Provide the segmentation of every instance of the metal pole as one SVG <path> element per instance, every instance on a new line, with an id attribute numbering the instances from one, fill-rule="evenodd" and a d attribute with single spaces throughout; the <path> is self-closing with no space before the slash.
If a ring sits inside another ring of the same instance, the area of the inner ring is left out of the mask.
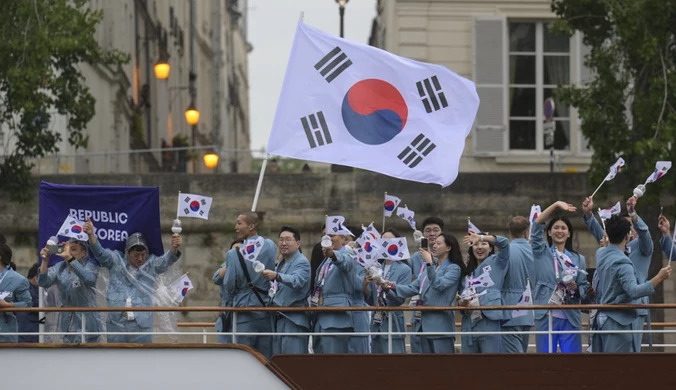
<path id="1" fill-rule="evenodd" d="M 341 4 L 339 7 L 340 27 L 340 37 L 343 38 L 344 36 L 344 22 L 345 6 Z"/>
<path id="2" fill-rule="evenodd" d="M 387 313 L 388 323 L 388 354 L 392 354 L 393 352 L 392 331 L 392 319 L 391 314 L 393 313 L 388 311 Z"/>
<path id="3" fill-rule="evenodd" d="M 45 321 L 43 321 L 43 317 L 44 319 L 46 314 L 45 312 L 39 312 L 39 343 L 44 343 L 44 335 Z M 41 308 L 45 306 L 44 297 L 45 291 L 43 287 L 39 287 L 39 307 Z M 42 261 L 48 261 L 47 259 L 43 259 Z"/>
<path id="4" fill-rule="evenodd" d="M 237 312 L 233 312 L 232 323 L 232 340 L 233 344 L 236 344 L 237 342 L 236 336 L 237 318 Z M 226 324 L 222 325 L 225 326 L 225 325 Z"/>
<path id="5" fill-rule="evenodd" d="M 552 312 L 550 309 L 548 312 L 548 342 L 549 348 L 548 352 L 550 353 L 554 353 L 553 350 L 553 334 L 552 336 L 553 320 Z"/>
<path id="6" fill-rule="evenodd" d="M 267 164 L 268 159 L 268 155 L 266 154 L 264 158 L 259 176 L 259 179 L 257 185 L 251 211 L 255 213 L 257 205 L 263 180 L 265 171 Z"/>
<path id="7" fill-rule="evenodd" d="M 86 319 L 85 313 L 80 313 L 81 315 L 81 343 L 86 343 L 85 331 L 86 331 Z M 72 314 L 75 315 L 75 313 Z"/>
<path id="8" fill-rule="evenodd" d="M 552 146 L 550 148 L 550 172 L 554 173 L 554 152 L 553 143 Z"/>

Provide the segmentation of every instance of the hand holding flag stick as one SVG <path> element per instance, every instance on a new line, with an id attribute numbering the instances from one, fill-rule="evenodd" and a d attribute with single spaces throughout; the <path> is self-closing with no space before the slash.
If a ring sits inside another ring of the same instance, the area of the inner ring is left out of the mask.
<path id="1" fill-rule="evenodd" d="M 635 188 L 633 192 L 634 196 L 637 199 L 644 195 L 646 191 L 646 186 L 647 184 L 655 182 L 664 176 L 669 169 L 670 169 L 672 164 L 671 161 L 657 161 L 654 172 L 647 178 L 644 184 L 640 184 Z"/>

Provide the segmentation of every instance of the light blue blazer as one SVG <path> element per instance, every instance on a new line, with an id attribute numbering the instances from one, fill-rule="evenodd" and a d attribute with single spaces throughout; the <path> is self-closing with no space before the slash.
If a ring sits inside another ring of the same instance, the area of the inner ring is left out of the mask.
<path id="1" fill-rule="evenodd" d="M 289 260 L 283 259 L 277 266 L 277 273 L 279 278 L 277 291 L 271 303 L 271 306 L 288 307 L 307 307 L 310 290 L 311 268 L 310 262 L 300 251 L 296 251 Z M 302 312 L 282 312 L 283 315 L 296 325 L 308 329 L 310 328 L 309 318 L 307 314 Z"/>
<path id="2" fill-rule="evenodd" d="M 648 273 L 654 248 L 654 245 L 648 227 L 640 217 L 637 217 L 637 222 L 634 226 L 639 238 L 635 239 L 628 243 L 629 253 L 628 257 L 634 265 L 639 282 L 643 283 L 648 280 Z M 600 223 L 593 217 L 588 219 L 583 215 L 582 220 L 588 228 L 596 240 L 600 242 L 603 237 L 603 229 Z M 646 296 L 632 303 L 635 304 L 648 304 L 650 299 Z M 648 309 L 639 309 L 639 315 L 645 316 L 648 315 Z"/>
<path id="3" fill-rule="evenodd" d="M 232 248 L 227 252 L 226 257 L 227 269 L 223 283 L 225 286 L 228 296 L 232 298 L 232 307 L 260 307 L 261 303 L 249 286 L 237 255 L 238 248 Z M 273 241 L 269 239 L 265 239 L 263 247 L 258 256 L 257 260 L 264 264 L 266 270 L 274 270 L 277 248 Z M 253 262 L 244 260 L 246 266 L 253 285 L 260 290 L 259 294 L 265 303 L 267 303 L 267 293 L 271 284 L 261 275 L 255 272 L 253 268 Z M 244 323 L 256 320 L 268 318 L 267 312 L 242 312 L 237 314 L 237 323 Z M 255 239 L 259 236 L 252 236 L 251 239 Z"/>
<path id="4" fill-rule="evenodd" d="M 404 299 L 420 294 L 420 299 L 424 302 L 425 306 L 453 306 L 460 284 L 461 268 L 447 259 L 438 267 L 426 265 L 426 272 L 419 276 L 411 283 L 407 285 L 396 285 L 394 290 L 388 291 L 386 297 L 391 300 L 398 299 Z M 455 318 L 454 311 L 441 311 L 437 312 L 423 311 L 421 315 L 421 323 L 417 323 L 414 332 L 419 332 L 421 327 L 426 332 L 455 332 Z M 432 338 L 448 338 L 454 336 L 445 336 L 428 336 Z M 420 292 L 421 283 L 423 287 L 421 294 Z"/>
<path id="5" fill-rule="evenodd" d="M 517 305 L 527 287 L 527 283 L 530 279 L 531 289 L 531 293 L 533 289 L 533 282 L 535 273 L 534 268 L 533 252 L 529 242 L 525 239 L 513 239 L 509 246 L 509 266 L 506 272 L 502 289 L 502 294 L 503 304 L 508 306 L 513 305 Z M 528 310 L 526 315 L 512 319 L 512 310 L 505 310 L 502 317 L 505 321 L 502 326 L 506 327 L 523 326 L 532 326 L 534 322 L 533 310 Z"/>
<path id="6" fill-rule="evenodd" d="M 647 297 L 656 291 L 650 281 L 639 283 L 633 264 L 620 248 L 612 244 L 605 248 L 600 248 L 597 252 L 596 256 L 597 260 L 597 269 L 595 275 L 598 275 L 597 282 L 597 289 L 600 293 L 600 297 L 599 304 L 614 304 L 629 303 L 630 300 L 637 300 L 643 297 Z M 638 312 L 635 310 L 606 310 L 600 311 L 620 324 L 626 326 L 632 324 L 639 316 Z"/>
<path id="7" fill-rule="evenodd" d="M 81 261 L 73 261 L 69 267 L 66 261 L 62 261 L 49 268 L 47 273 L 38 275 L 37 281 L 40 287 L 48 288 L 56 283 L 62 307 L 99 307 L 96 291 L 96 284 L 100 267 L 87 257 Z M 60 332 L 79 332 L 81 328 L 81 317 L 83 313 L 63 312 L 59 314 Z M 99 332 L 103 330 L 101 312 L 85 313 L 86 332 Z"/>
<path id="8" fill-rule="evenodd" d="M 232 302 L 231 297 L 229 296 L 224 284 L 223 283 L 225 278 L 221 278 L 219 274 L 221 269 L 227 266 L 227 261 L 223 261 L 225 262 L 214 272 L 212 279 L 215 284 L 219 286 L 220 293 L 221 299 L 221 307 L 232 307 Z M 223 331 L 223 327 L 222 320 L 221 316 L 219 315 L 216 321 L 215 328 L 219 332 Z"/>
<path id="9" fill-rule="evenodd" d="M 535 280 L 534 301 L 535 305 L 547 305 L 559 281 L 556 279 L 556 275 L 553 256 L 550 248 L 545 238 L 545 225 L 534 223 L 531 235 L 531 244 L 533 251 L 535 274 Z M 578 295 L 570 300 L 570 304 L 580 304 L 582 300 L 586 297 L 587 281 L 586 275 L 581 272 L 577 272 L 576 283 L 578 287 Z M 572 326 L 576 328 L 581 328 L 581 314 L 580 310 L 563 310 Z M 586 265 L 584 256 L 566 251 L 566 253 L 573 262 L 581 269 L 586 271 Z M 547 310 L 535 310 L 535 320 L 542 320 L 547 314 Z M 559 269 L 562 276 L 561 268 Z"/>
<path id="10" fill-rule="evenodd" d="M 410 267 L 402 262 L 394 261 L 382 278 L 393 282 L 397 285 L 404 285 L 410 283 L 412 272 Z M 380 305 L 384 305 L 390 307 L 396 307 L 404 304 L 405 298 L 400 297 L 395 294 L 388 294 L 382 293 L 378 298 L 378 288 L 376 284 L 372 282 L 369 285 L 369 294 L 366 301 L 370 306 L 376 306 L 377 301 L 380 301 Z M 404 315 L 402 311 L 388 312 L 392 319 L 393 317 L 392 330 L 395 332 L 406 332 L 406 325 Z M 381 324 L 376 324 L 371 320 L 370 330 L 373 332 L 387 332 L 388 328 L 388 316 L 384 315 Z M 405 335 L 392 336 L 393 339 L 404 339 Z"/>
<path id="11" fill-rule="evenodd" d="M 472 272 L 471 277 L 476 278 L 487 270 L 494 285 L 489 287 L 476 286 L 476 292 L 481 293 L 485 290 L 489 291 L 479 297 L 479 306 L 500 306 L 503 304 L 501 291 L 503 290 L 505 276 L 510 267 L 510 257 L 509 242 L 507 238 L 500 236 L 496 236 L 495 246 L 499 250 L 497 254 L 490 255 Z M 487 310 L 481 312 L 487 319 L 495 321 L 502 321 L 504 318 L 502 310 Z M 475 324 L 471 324 L 470 314 L 468 311 L 467 314 L 463 314 L 463 328 L 473 328 Z M 467 288 L 467 278 L 464 278 L 462 282 L 463 288 Z"/>
<path id="12" fill-rule="evenodd" d="M 10 293 L 3 300 L 14 303 L 14 307 L 21 308 L 32 307 L 32 299 L 29 290 L 29 283 L 27 279 L 20 274 L 15 272 L 10 268 L 6 267 L 6 274 L 1 276 L 2 282 L 0 282 L 0 293 Z M 1 336 L 2 333 L 14 333 L 18 332 L 18 323 L 14 312 L 4 312 L 0 314 L 0 342 L 5 343 L 16 343 L 18 340 L 18 335 L 12 336 Z"/>
<path id="13" fill-rule="evenodd" d="M 353 302 L 354 292 L 357 287 L 361 287 L 361 283 L 355 287 L 355 283 L 360 266 L 346 253 L 339 251 L 334 251 L 336 261 L 329 258 L 324 259 L 317 271 L 315 287 L 319 285 L 325 266 L 333 265 L 328 272 L 324 285 L 321 291 L 324 307 L 346 307 L 353 306 Z M 325 313 L 317 313 L 316 322 L 322 329 L 354 329 L 354 322 L 352 312 L 332 313 Z"/>

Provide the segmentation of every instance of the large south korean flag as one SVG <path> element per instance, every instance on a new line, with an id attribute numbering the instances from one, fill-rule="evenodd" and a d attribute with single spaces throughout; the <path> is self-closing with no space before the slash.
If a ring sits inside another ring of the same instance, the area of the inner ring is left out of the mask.
<path id="1" fill-rule="evenodd" d="M 297 28 L 276 113 L 267 147 L 268 154 L 357 167 L 404 179 L 447 186 L 456 180 L 460 158 L 479 106 L 479 100 L 474 83 L 442 66 L 424 63 L 400 57 L 376 48 L 336 37 L 300 22 Z"/>

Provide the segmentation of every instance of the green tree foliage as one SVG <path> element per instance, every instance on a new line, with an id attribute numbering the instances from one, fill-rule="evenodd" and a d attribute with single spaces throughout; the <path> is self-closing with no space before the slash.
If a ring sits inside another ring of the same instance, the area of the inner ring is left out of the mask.
<path id="1" fill-rule="evenodd" d="M 12 0 L 0 2 L 0 123 L 4 135 L 1 150 L 4 156 L 0 162 L 0 190 L 9 192 L 14 200 L 27 201 L 33 197 L 30 159 L 58 152 L 57 143 L 61 141 L 61 135 L 48 126 L 53 115 L 64 115 L 67 120 L 68 142 L 76 147 L 86 147 L 88 138 L 85 129 L 95 113 L 95 101 L 79 68 L 83 62 L 95 66 L 118 66 L 129 61 L 129 55 L 115 51 L 103 51 L 95 37 L 96 27 L 102 19 L 102 12 L 91 11 L 87 0 Z"/>
<path id="2" fill-rule="evenodd" d="M 552 9 L 559 18 L 553 29 L 570 36 L 577 31 L 582 32 L 584 44 L 591 48 L 591 54 L 585 58 L 585 64 L 596 77 L 586 85 L 561 88 L 556 92 L 563 102 L 577 108 L 582 121 L 581 131 L 588 139 L 594 150 L 590 174 L 591 186 L 600 183 L 619 155 L 628 163 L 624 172 L 627 177 L 628 196 L 636 184 L 643 183 L 659 160 L 673 160 L 676 152 L 672 147 L 676 129 L 676 40 L 676 0 L 552 0 Z M 647 196 L 642 201 L 655 202 L 661 188 L 671 188 L 675 172 L 671 171 L 665 178 L 649 186 Z"/>

